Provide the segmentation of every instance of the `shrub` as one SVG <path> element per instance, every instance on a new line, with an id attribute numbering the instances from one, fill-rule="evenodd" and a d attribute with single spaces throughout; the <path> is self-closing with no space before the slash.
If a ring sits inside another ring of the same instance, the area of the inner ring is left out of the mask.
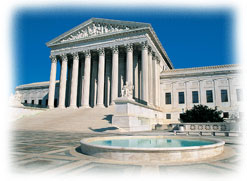
<path id="1" fill-rule="evenodd" d="M 219 115 L 223 112 L 216 109 L 218 108 L 212 109 L 205 105 L 196 105 L 190 110 L 186 110 L 186 112 L 181 114 L 180 117 L 181 121 L 185 123 L 197 123 L 214 122 L 222 122 L 225 120 Z"/>

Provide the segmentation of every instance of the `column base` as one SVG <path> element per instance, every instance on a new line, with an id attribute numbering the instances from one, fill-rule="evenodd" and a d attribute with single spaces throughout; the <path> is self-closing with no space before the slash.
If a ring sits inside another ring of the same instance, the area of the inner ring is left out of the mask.
<path id="1" fill-rule="evenodd" d="M 108 106 L 111 107 L 112 107 L 116 105 L 115 103 L 112 103 Z"/>
<path id="2" fill-rule="evenodd" d="M 75 105 L 71 105 L 73 106 L 70 106 L 66 109 L 75 109 L 79 108 Z"/>
<path id="3" fill-rule="evenodd" d="M 65 109 L 65 106 L 59 106 L 56 108 L 61 109 Z"/>
<path id="4" fill-rule="evenodd" d="M 83 109 L 92 108 L 88 105 L 81 105 L 83 106 L 79 107 L 79 109 Z"/>
<path id="5" fill-rule="evenodd" d="M 97 104 L 96 107 L 99 108 L 104 108 L 106 107 L 102 104 Z"/>
<path id="6" fill-rule="evenodd" d="M 54 106 L 48 106 L 48 109 L 54 109 Z"/>

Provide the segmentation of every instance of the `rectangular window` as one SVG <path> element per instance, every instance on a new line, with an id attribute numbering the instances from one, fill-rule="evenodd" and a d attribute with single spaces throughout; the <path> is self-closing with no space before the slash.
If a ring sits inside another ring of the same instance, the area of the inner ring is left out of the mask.
<path id="1" fill-rule="evenodd" d="M 228 102 L 228 98 L 227 91 L 226 89 L 222 90 L 221 91 L 221 102 Z"/>
<path id="2" fill-rule="evenodd" d="M 208 90 L 206 91 L 207 103 L 212 103 L 213 101 L 213 94 L 212 90 Z"/>
<path id="3" fill-rule="evenodd" d="M 37 104 L 42 105 L 42 100 L 39 100 L 39 103 Z"/>
<path id="4" fill-rule="evenodd" d="M 199 103 L 198 95 L 198 91 L 192 91 L 192 102 L 195 103 Z"/>
<path id="5" fill-rule="evenodd" d="M 180 92 L 178 93 L 179 99 L 179 104 L 184 104 L 184 92 Z"/>
<path id="6" fill-rule="evenodd" d="M 240 89 L 236 89 L 237 99 L 238 102 L 241 101 L 242 97 L 242 90 Z"/>
<path id="7" fill-rule="evenodd" d="M 165 99 L 166 103 L 167 104 L 171 104 L 171 93 L 166 93 L 165 96 L 166 101 Z"/>
<path id="8" fill-rule="evenodd" d="M 32 100 L 31 103 L 34 104 L 34 100 Z"/>
<path id="9" fill-rule="evenodd" d="M 166 119 L 171 119 L 171 114 L 166 114 Z"/>
<path id="10" fill-rule="evenodd" d="M 24 103 L 27 104 L 27 100 L 25 100 Z"/>
<path id="11" fill-rule="evenodd" d="M 48 106 L 48 99 L 46 99 L 46 106 Z"/>

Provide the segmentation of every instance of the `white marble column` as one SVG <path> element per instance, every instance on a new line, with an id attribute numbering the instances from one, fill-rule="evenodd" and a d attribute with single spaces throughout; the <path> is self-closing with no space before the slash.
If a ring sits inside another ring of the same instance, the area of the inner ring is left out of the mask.
<path id="1" fill-rule="evenodd" d="M 71 92 L 70 104 L 70 108 L 76 108 L 77 106 L 77 94 L 78 82 L 78 78 L 79 62 L 79 57 L 78 52 L 72 54 L 73 56 L 73 62 L 72 75 Z"/>
<path id="2" fill-rule="evenodd" d="M 157 105 L 159 108 L 160 104 L 160 70 L 161 72 L 160 65 L 160 61 L 157 57 L 157 61 L 155 62 L 157 62 L 156 67 L 157 65 L 157 77 L 156 82 L 157 80 Z"/>
<path id="3" fill-rule="evenodd" d="M 129 85 L 133 85 L 133 44 L 127 44 L 126 49 L 127 53 L 126 68 L 126 81 L 127 81 Z"/>
<path id="4" fill-rule="evenodd" d="M 65 108 L 65 103 L 66 87 L 66 83 L 67 73 L 67 69 L 68 59 L 66 54 L 63 54 L 62 57 L 62 62 L 61 71 L 59 91 L 59 108 Z"/>
<path id="5" fill-rule="evenodd" d="M 82 98 L 83 96 L 82 103 L 82 107 L 84 108 L 88 108 L 89 106 L 89 99 L 90 83 L 90 78 L 91 62 L 91 55 L 90 50 L 86 50 L 88 51 L 85 51 L 85 58 L 84 75 L 84 80 L 83 89 L 83 93 Z"/>
<path id="6" fill-rule="evenodd" d="M 153 91 L 152 80 L 153 82 L 152 78 L 153 76 L 152 65 L 152 52 L 151 48 L 149 48 L 148 55 L 148 84 L 149 100 L 149 104 L 152 105 L 153 105 Z"/>
<path id="7" fill-rule="evenodd" d="M 118 47 L 116 46 L 112 48 L 112 79 L 111 94 L 112 94 L 111 97 L 111 105 L 114 105 L 115 104 L 114 101 L 118 96 L 118 77 L 119 55 Z"/>
<path id="8" fill-rule="evenodd" d="M 156 58 L 154 54 L 153 59 L 153 77 L 154 75 L 153 80 L 153 86 L 154 100 L 154 105 L 157 106 L 158 104 L 158 100 L 157 96 L 158 98 L 157 83 L 157 67 Z"/>
<path id="9" fill-rule="evenodd" d="M 51 61 L 51 65 L 50 80 L 49 88 L 48 101 L 48 108 L 50 109 L 54 108 L 54 102 L 55 94 L 56 78 L 56 73 L 57 61 L 56 56 L 50 56 Z"/>
<path id="10" fill-rule="evenodd" d="M 138 55 L 136 51 L 134 54 L 133 60 L 135 62 L 133 63 L 134 65 L 133 64 L 134 68 L 134 97 L 138 99 L 139 99 L 139 93 L 138 95 L 139 88 L 138 84 L 139 86 L 138 80 L 139 82 L 138 76 L 139 78 L 138 71 Z"/>
<path id="11" fill-rule="evenodd" d="M 146 42 L 142 42 L 142 89 L 141 87 L 142 95 L 141 93 L 142 97 L 142 100 L 148 103 L 148 43 Z"/>
<path id="12" fill-rule="evenodd" d="M 104 99 L 104 83 L 105 67 L 105 53 L 104 48 L 99 48 L 101 49 L 98 49 L 99 56 L 98 71 L 98 81 L 97 98 L 97 107 L 104 107 L 103 101 Z"/>

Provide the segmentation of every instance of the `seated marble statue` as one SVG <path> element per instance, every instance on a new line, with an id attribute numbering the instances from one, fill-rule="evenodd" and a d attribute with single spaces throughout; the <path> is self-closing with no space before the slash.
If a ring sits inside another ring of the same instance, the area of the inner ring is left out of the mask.
<path id="1" fill-rule="evenodd" d="M 125 97 L 131 99 L 133 99 L 133 91 L 134 87 L 131 83 L 130 85 L 126 80 L 126 83 L 123 87 L 121 91 L 121 97 Z"/>

